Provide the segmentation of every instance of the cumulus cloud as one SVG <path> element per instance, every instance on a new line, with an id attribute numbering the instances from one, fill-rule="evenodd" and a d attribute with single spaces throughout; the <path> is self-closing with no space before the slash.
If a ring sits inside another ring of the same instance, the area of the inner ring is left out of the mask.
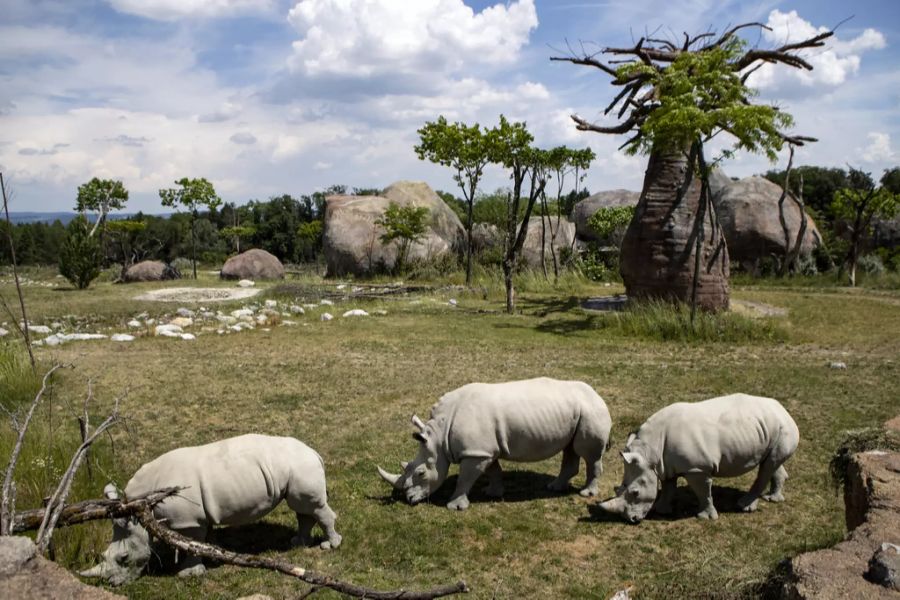
<path id="1" fill-rule="evenodd" d="M 869 163 L 886 162 L 894 159 L 894 153 L 891 147 L 890 134 L 882 132 L 868 132 L 867 137 L 868 143 L 865 147 L 861 149 L 861 156 L 863 161 Z"/>
<path id="2" fill-rule="evenodd" d="M 146 143 L 151 141 L 150 138 L 143 136 L 131 136 L 123 134 L 119 134 L 118 136 L 112 137 L 101 138 L 97 140 L 116 144 L 123 146 L 134 147 L 141 147 Z"/>
<path id="3" fill-rule="evenodd" d="M 231 16 L 250 13 L 262 13 L 270 11 L 274 8 L 274 2 L 270 0 L 108 0 L 110 5 L 117 11 L 156 20 L 167 21 L 172 21 L 189 17 L 210 18 Z"/>
<path id="4" fill-rule="evenodd" d="M 858 72 L 861 62 L 861 55 L 866 51 L 884 48 L 886 44 L 884 36 L 876 30 L 869 28 L 855 38 L 843 40 L 836 35 L 828 39 L 824 47 L 798 51 L 799 55 L 813 65 L 813 70 L 797 69 L 781 65 L 767 64 L 752 74 L 748 83 L 764 91 L 775 90 L 782 94 L 815 93 L 822 88 L 833 88 L 842 84 Z M 763 30 L 763 39 L 773 47 L 806 39 L 827 31 L 827 27 L 816 27 L 799 16 L 796 11 L 784 12 L 775 9 L 770 12 L 767 23 L 770 30 Z"/>
<path id="5" fill-rule="evenodd" d="M 392 0 L 373 2 L 366 0 L 302 0 L 291 9 L 288 20 L 301 37 L 293 43 L 293 53 L 288 62 L 290 71 L 308 78 L 345 81 L 378 79 L 382 85 L 394 82 L 394 87 L 427 85 L 442 75 L 450 75 L 482 65 L 494 66 L 513 64 L 538 22 L 533 0 L 522 0 L 491 6 L 477 13 L 460 0 L 418 0 L 411 2 Z"/>

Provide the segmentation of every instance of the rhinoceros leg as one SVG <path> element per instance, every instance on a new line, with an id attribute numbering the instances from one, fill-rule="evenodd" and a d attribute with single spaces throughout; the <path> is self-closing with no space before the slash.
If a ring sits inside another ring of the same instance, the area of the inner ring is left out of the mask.
<path id="1" fill-rule="evenodd" d="M 196 556 L 185 553 L 178 566 L 177 576 L 181 577 L 200 576 L 205 574 L 206 570 L 201 557 Z M 205 527 L 198 527 L 179 530 L 182 535 L 201 542 L 206 540 L 208 529 Z"/>
<path id="2" fill-rule="evenodd" d="M 673 511 L 673 501 L 677 486 L 677 476 L 663 481 L 661 490 L 653 506 L 653 510 L 660 515 L 670 515 Z"/>
<path id="3" fill-rule="evenodd" d="M 574 448 L 571 444 L 563 450 L 562 460 L 559 475 L 546 488 L 552 491 L 563 492 L 568 490 L 570 481 L 574 476 L 578 474 L 579 466 L 579 457 Z"/>
<path id="4" fill-rule="evenodd" d="M 297 535 L 291 539 L 291 544 L 295 546 L 309 546 L 312 542 L 312 530 L 317 521 L 313 516 L 304 514 L 297 512 L 296 514 L 298 525 L 298 531 Z"/>
<path id="5" fill-rule="evenodd" d="M 463 458 L 460 463 L 460 468 L 456 488 L 450 500 L 446 506 L 452 510 L 466 510 L 470 505 L 467 495 L 478 478 L 487 471 L 487 470 L 494 461 L 493 458 L 481 459 L 483 458 Z"/>
<path id="6" fill-rule="evenodd" d="M 700 506 L 700 509 L 696 516 L 702 519 L 707 519 L 714 520 L 718 519 L 718 514 L 714 506 L 711 491 L 712 483 L 712 479 L 704 473 L 691 473 L 684 476 L 697 498 Z"/>
<path id="7" fill-rule="evenodd" d="M 332 509 L 326 504 L 318 507 L 313 510 L 313 516 L 325 532 L 327 540 L 322 542 L 319 546 L 323 549 L 335 549 L 339 547 L 342 541 L 342 536 L 335 530 L 336 515 Z"/>
<path id="8" fill-rule="evenodd" d="M 502 469 L 498 460 L 496 460 L 486 469 L 486 473 L 489 482 L 483 491 L 488 497 L 501 498 L 504 493 L 504 488 L 502 480 Z"/>
<path id="9" fill-rule="evenodd" d="M 762 496 L 764 499 L 770 502 L 784 502 L 784 497 L 782 493 L 784 481 L 788 478 L 788 474 L 782 464 L 776 471 L 771 480 L 770 488 L 768 493 Z"/>
<path id="10" fill-rule="evenodd" d="M 750 489 L 744 496 L 739 499 L 737 503 L 739 508 L 745 512 L 752 512 L 756 510 L 758 505 L 758 500 L 765 488 L 773 479 L 778 470 L 781 465 L 769 457 L 764 460 L 760 465 L 757 476 Z"/>

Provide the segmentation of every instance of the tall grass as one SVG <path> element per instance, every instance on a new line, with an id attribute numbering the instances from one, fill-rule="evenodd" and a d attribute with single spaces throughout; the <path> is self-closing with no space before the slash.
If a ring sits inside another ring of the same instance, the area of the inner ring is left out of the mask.
<path id="1" fill-rule="evenodd" d="M 772 318 L 756 319 L 731 312 L 709 313 L 699 310 L 692 325 L 689 305 L 655 301 L 629 302 L 624 310 L 605 314 L 595 322 L 595 327 L 622 336 L 661 341 L 694 342 L 729 342 L 786 341 L 787 332 Z"/>
<path id="2" fill-rule="evenodd" d="M 82 390 L 69 392 L 65 380 L 55 379 L 54 385 L 44 395 L 30 423 L 14 473 L 16 488 L 16 511 L 39 508 L 56 487 L 74 452 L 80 443 L 80 433 L 74 413 L 69 407 L 70 402 L 81 408 Z M 0 402 L 5 410 L 17 416 L 20 423 L 40 388 L 42 375 L 46 370 L 39 364 L 36 374 L 32 370 L 27 357 L 18 345 L 0 344 Z M 55 558 L 67 564 L 84 564 L 84 557 L 99 553 L 109 541 L 109 524 L 102 523 L 57 529 L 54 535 L 53 553 Z M 107 441 L 103 439 L 92 447 L 88 460 L 77 475 L 69 498 L 70 502 L 91 497 L 98 497 L 105 483 L 113 477 L 112 454 Z M 0 463 L 5 470 L 17 436 L 9 418 L 0 424 Z M 97 414 L 92 422 L 99 423 L 103 417 Z"/>

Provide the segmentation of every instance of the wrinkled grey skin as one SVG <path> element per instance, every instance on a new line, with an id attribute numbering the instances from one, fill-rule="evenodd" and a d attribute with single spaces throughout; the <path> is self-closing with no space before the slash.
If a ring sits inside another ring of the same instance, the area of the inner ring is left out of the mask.
<path id="1" fill-rule="evenodd" d="M 173 530 L 198 541 L 204 541 L 210 528 L 215 525 L 240 525 L 262 518 L 284 500 L 297 515 L 299 533 L 291 540 L 294 545 L 311 545 L 313 528 L 317 523 L 324 531 L 327 539 L 319 545 L 324 549 L 338 547 L 343 539 L 334 528 L 336 516 L 328 505 L 323 461 L 315 451 L 294 438 L 250 434 L 222 440 L 202 446 L 176 449 L 161 456 L 140 468 L 126 486 L 126 497 L 135 498 L 166 487 L 185 487 L 177 496 L 170 497 L 154 507 L 154 516 Z M 113 539 L 98 565 L 81 573 L 84 577 L 102 577 L 115 586 L 130 582 L 140 576 L 151 556 L 151 542 L 147 531 L 134 519 L 116 519 L 114 523 Z M 206 570 L 200 558 L 187 555 L 179 566 L 178 576 L 202 575 Z M 111 483 L 103 491 L 108 498 L 118 498 L 116 488 Z"/>
<path id="2" fill-rule="evenodd" d="M 413 435 L 420 449 L 412 462 L 402 463 L 403 473 L 392 474 L 378 467 L 378 471 L 383 479 L 405 494 L 408 503 L 415 504 L 428 498 L 447 479 L 450 463 L 460 463 L 460 471 L 456 489 L 447 505 L 448 509 L 465 510 L 469 505 L 468 494 L 477 479 L 485 473 L 490 479 L 484 493 L 493 497 L 503 496 L 502 474 L 499 459 L 528 462 L 544 460 L 562 452 L 563 458 L 559 476 L 548 486 L 551 490 L 565 491 L 579 470 L 579 458 L 587 463 L 587 483 L 580 493 L 585 496 L 596 496 L 602 471 L 601 458 L 608 444 L 611 422 L 607 406 L 591 387 L 581 382 L 538 378 L 497 384 L 470 384 L 446 394 L 434 405 L 428 423 L 413 415 L 412 422 L 417 430 Z"/>
<path id="3" fill-rule="evenodd" d="M 650 417 L 636 433 L 630 434 L 623 453 L 624 473 L 622 485 L 617 488 L 616 497 L 600 504 L 604 510 L 621 516 L 630 523 L 638 523 L 645 518 L 651 509 L 660 514 L 670 514 L 678 477 L 684 477 L 699 500 L 698 519 L 718 519 L 711 493 L 712 476 L 731 477 L 740 476 L 758 467 L 758 475 L 748 492 L 737 503 L 744 512 L 756 511 L 759 497 L 772 502 L 781 502 L 783 485 L 788 476 L 783 464 L 793 455 L 799 442 L 799 432 L 794 421 L 783 407 L 773 399 L 740 394 L 734 394 L 696 403 L 677 403 L 664 408 Z M 766 485 L 770 486 L 769 493 L 763 494 Z"/>

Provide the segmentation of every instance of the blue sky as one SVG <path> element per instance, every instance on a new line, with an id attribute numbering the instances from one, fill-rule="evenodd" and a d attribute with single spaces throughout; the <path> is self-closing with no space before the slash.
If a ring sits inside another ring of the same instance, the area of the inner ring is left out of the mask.
<path id="1" fill-rule="evenodd" d="M 500 114 L 527 122 L 539 145 L 591 146 L 598 156 L 584 183 L 593 191 L 617 188 L 640 189 L 646 159 L 625 156 L 616 150 L 623 138 L 575 131 L 570 113 L 596 121 L 616 91 L 598 70 L 548 60 L 570 44 L 629 45 L 646 32 L 674 38 L 747 21 L 771 24 L 771 33 L 752 33 L 749 42 L 770 47 L 843 22 L 829 45 L 807 56 L 816 69 L 804 73 L 785 67 L 760 71 L 751 79 L 764 99 L 776 102 L 796 116 L 795 131 L 821 140 L 797 151 L 797 164 L 860 167 L 875 174 L 900 163 L 900 59 L 900 4 L 894 0 L 863 0 L 853 4 L 815 1 L 628 0 L 592 1 L 331 0 L 4 0 L 4 20 L 0 27 L 0 168 L 14 189 L 13 211 L 71 210 L 78 185 L 94 177 L 121 179 L 132 194 L 127 210 L 161 211 L 157 190 L 184 176 L 210 178 L 223 200 L 239 202 L 285 193 L 299 195 L 337 183 L 362 187 L 383 187 L 399 179 L 426 180 L 433 188 L 455 191 L 449 170 L 417 160 L 413 151 L 418 127 L 442 114 L 453 120 L 494 124 Z M 741 154 L 723 165 L 728 175 L 747 176 L 771 168 L 763 157 Z M 506 184 L 505 174 L 492 169 L 485 182 L 486 191 Z M 785 167 L 786 152 L 775 166 Z"/>

